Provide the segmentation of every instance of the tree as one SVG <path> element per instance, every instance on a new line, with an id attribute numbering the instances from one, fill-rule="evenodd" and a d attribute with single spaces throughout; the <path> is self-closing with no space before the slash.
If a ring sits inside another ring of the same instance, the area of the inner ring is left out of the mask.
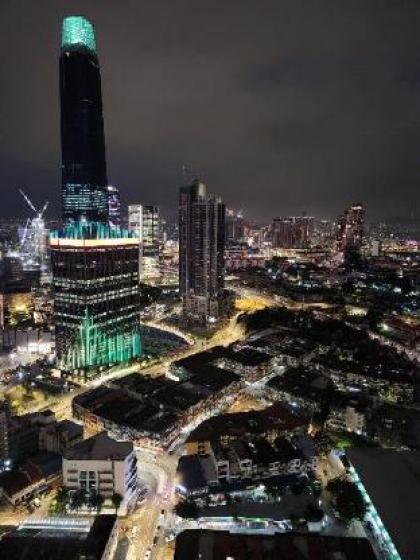
<path id="1" fill-rule="evenodd" d="M 318 454 L 323 456 L 327 456 L 330 452 L 333 447 L 333 440 L 326 431 L 320 431 L 315 435 L 314 440 Z"/>
<path id="2" fill-rule="evenodd" d="M 79 489 L 72 495 L 71 500 L 71 509 L 78 511 L 82 506 L 86 504 L 86 495 L 84 491 L 84 490 Z"/>
<path id="3" fill-rule="evenodd" d="M 93 490 L 89 493 L 88 500 L 88 507 L 91 509 L 95 509 L 98 513 L 101 511 L 104 501 L 104 497 L 94 490 Z"/>
<path id="4" fill-rule="evenodd" d="M 116 512 L 117 513 L 121 504 L 123 500 L 123 497 L 118 493 L 114 493 L 111 499 Z"/>
<path id="5" fill-rule="evenodd" d="M 370 329 L 374 331 L 377 331 L 380 323 L 382 323 L 384 316 L 384 314 L 382 310 L 377 307 L 373 306 L 368 311 L 366 315 L 366 320 Z"/>
<path id="6" fill-rule="evenodd" d="M 63 486 L 61 486 L 58 490 L 56 495 L 54 511 L 58 514 L 62 514 L 66 512 L 66 508 L 69 498 L 69 492 L 67 488 Z"/>
<path id="7" fill-rule="evenodd" d="M 331 493 L 333 499 L 333 503 L 339 515 L 344 521 L 349 522 L 355 519 L 363 520 L 366 514 L 367 506 L 361 493 L 355 484 L 347 479 L 337 478 L 330 481 L 327 486 L 327 490 Z"/>
<path id="8" fill-rule="evenodd" d="M 306 485 L 299 481 L 291 486 L 291 490 L 293 495 L 298 496 L 302 495 L 303 491 Z"/>
<path id="9" fill-rule="evenodd" d="M 177 503 L 175 507 L 175 513 L 180 517 L 190 519 L 197 519 L 199 512 L 197 505 L 192 501 L 186 500 L 188 501 L 182 501 Z"/>
<path id="10" fill-rule="evenodd" d="M 324 512 L 313 504 L 309 504 L 306 511 L 305 516 L 306 520 L 309 522 L 321 522 L 324 516 Z"/>

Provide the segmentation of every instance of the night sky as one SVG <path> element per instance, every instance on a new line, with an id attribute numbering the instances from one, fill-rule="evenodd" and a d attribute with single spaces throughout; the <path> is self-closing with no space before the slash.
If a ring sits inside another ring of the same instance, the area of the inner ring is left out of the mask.
<path id="1" fill-rule="evenodd" d="M 229 206 L 243 209 L 250 216 L 267 221 L 277 215 L 305 212 L 332 218 L 354 200 L 366 203 L 369 219 L 411 214 L 420 208 L 420 2 L 407 0 L 211 0 L 96 0 L 88 1 L 52 0 L 0 0 L 0 217 L 26 215 L 26 208 L 16 190 L 23 186 L 38 205 L 48 198 L 52 205 L 51 214 L 59 214 L 60 180 L 58 65 L 61 18 L 66 15 L 85 14 L 95 25 L 101 66 L 109 182 L 120 187 L 124 203 L 159 204 L 165 213 L 176 212 L 178 186 L 183 183 L 182 166 L 187 163 L 208 185 L 210 190 L 222 195 Z"/>

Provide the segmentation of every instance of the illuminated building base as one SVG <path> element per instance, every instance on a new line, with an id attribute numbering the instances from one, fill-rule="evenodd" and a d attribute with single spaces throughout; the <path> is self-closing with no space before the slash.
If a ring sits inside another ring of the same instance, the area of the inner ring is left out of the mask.
<path id="1" fill-rule="evenodd" d="M 76 370 L 84 370 L 89 368 L 105 366 L 129 361 L 133 359 L 141 356 L 141 342 L 139 329 L 135 328 L 132 332 L 120 332 L 110 333 L 102 332 L 100 328 L 94 324 L 93 319 L 86 310 L 85 315 L 80 326 L 76 341 L 69 347 L 58 363 L 60 369 L 67 371 Z"/>
<path id="2" fill-rule="evenodd" d="M 119 228 L 96 222 L 79 222 L 65 226 L 61 231 L 51 233 L 50 243 L 52 260 L 54 299 L 54 317 L 56 340 L 57 366 L 65 375 L 90 376 L 96 370 L 138 358 L 142 353 L 139 329 L 139 290 L 138 275 L 139 241 L 128 232 Z"/>

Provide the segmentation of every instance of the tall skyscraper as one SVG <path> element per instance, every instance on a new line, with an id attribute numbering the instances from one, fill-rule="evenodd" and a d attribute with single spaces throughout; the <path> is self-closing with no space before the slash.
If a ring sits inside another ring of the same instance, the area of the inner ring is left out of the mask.
<path id="1" fill-rule="evenodd" d="M 141 355 L 139 327 L 139 294 L 138 281 L 139 259 L 139 239 L 128 231 L 119 228 L 119 189 L 107 186 L 100 76 L 93 25 L 82 16 L 73 16 L 63 20 L 60 67 L 63 192 L 63 208 L 64 228 L 51 232 L 50 240 L 52 264 L 54 301 L 54 315 L 57 365 L 64 375 L 91 377 L 110 365 L 131 360 Z"/>
<path id="2" fill-rule="evenodd" d="M 128 206 L 128 229 L 140 239 L 140 280 L 145 283 L 157 281 L 160 276 L 160 256 L 161 234 L 160 212 L 158 206 L 134 204 Z"/>
<path id="3" fill-rule="evenodd" d="M 275 218 L 273 221 L 272 232 L 273 238 L 272 243 L 273 249 L 304 249 L 309 247 L 310 245 L 314 229 L 314 218 L 307 216 L 297 216 L 299 217 Z"/>
<path id="4" fill-rule="evenodd" d="M 146 255 L 155 257 L 159 257 L 160 233 L 160 212 L 158 206 L 145 205 L 143 208 L 143 254 Z"/>
<path id="5" fill-rule="evenodd" d="M 104 127 L 103 120 L 100 69 L 96 49 L 95 31 L 92 24 L 83 16 L 71 16 L 63 19 L 60 64 L 61 137 L 62 151 L 62 188 L 63 216 L 65 221 L 77 221 L 82 218 L 93 221 L 106 222 L 108 218 L 107 178 L 105 154 Z"/>
<path id="6" fill-rule="evenodd" d="M 213 321 L 223 314 L 226 303 L 224 295 L 224 278 L 225 216 L 225 207 L 220 198 L 207 193 L 205 184 L 196 179 L 190 186 L 181 187 L 179 201 L 179 285 L 182 298 L 184 315 L 202 321 Z"/>
<path id="7" fill-rule="evenodd" d="M 160 214 L 158 206 L 145 205 L 143 208 L 143 218 L 142 222 L 143 230 L 142 240 L 141 271 L 140 270 L 141 278 L 146 282 L 156 280 L 160 277 L 160 255 L 161 235 Z"/>
<path id="8" fill-rule="evenodd" d="M 356 203 L 346 210 L 343 215 L 339 216 L 337 223 L 337 247 L 339 251 L 346 252 L 358 252 L 361 248 L 363 239 L 364 217 L 364 208 L 360 203 Z"/>

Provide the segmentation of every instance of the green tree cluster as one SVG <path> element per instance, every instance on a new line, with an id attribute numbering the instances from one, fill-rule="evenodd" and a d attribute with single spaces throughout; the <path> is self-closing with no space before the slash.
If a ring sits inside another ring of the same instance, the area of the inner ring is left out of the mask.
<path id="1" fill-rule="evenodd" d="M 367 510 L 367 506 L 361 493 L 354 483 L 346 479 L 341 478 L 337 478 L 330 481 L 327 486 L 327 490 L 331 493 L 335 508 L 339 515 L 344 521 L 349 522 L 353 521 L 354 519 L 363 520 Z"/>

